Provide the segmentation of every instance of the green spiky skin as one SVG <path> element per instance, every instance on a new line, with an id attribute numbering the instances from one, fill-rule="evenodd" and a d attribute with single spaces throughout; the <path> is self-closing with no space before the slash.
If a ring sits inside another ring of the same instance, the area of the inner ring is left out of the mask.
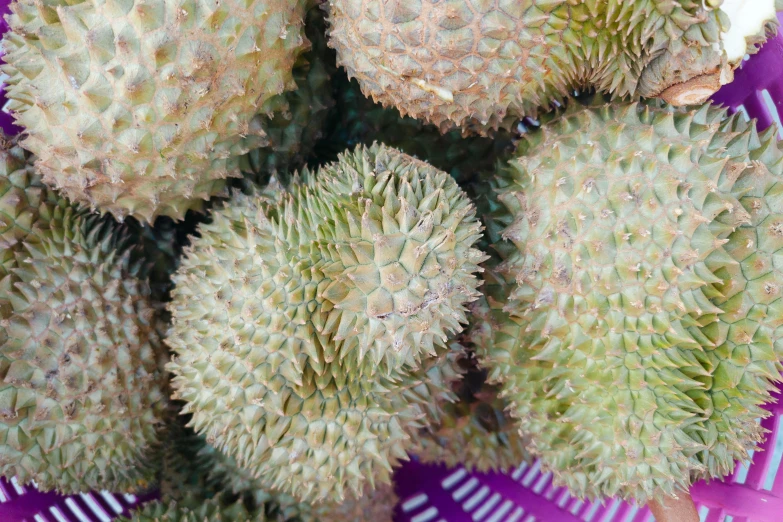
<path id="1" fill-rule="evenodd" d="M 189 208 L 198 209 L 205 199 L 222 192 L 227 178 L 240 176 L 239 156 L 264 143 L 264 131 L 248 120 L 267 99 L 294 87 L 291 72 L 296 56 L 306 47 L 302 32 L 304 0 L 257 0 L 249 2 L 225 1 L 219 3 L 164 0 L 125 3 L 112 0 L 86 0 L 81 2 L 20 0 L 14 3 L 3 45 L 6 50 L 4 72 L 9 75 L 7 93 L 18 124 L 28 131 L 22 145 L 37 155 L 37 166 L 47 184 L 61 190 L 67 197 L 122 217 L 130 214 L 147 223 L 160 214 L 181 219 Z"/>
<path id="2" fill-rule="evenodd" d="M 305 181 L 296 185 L 280 206 L 265 200 L 241 197 L 215 216 L 213 223 L 203 228 L 203 239 L 191 251 L 189 262 L 177 277 L 179 301 L 171 308 L 182 323 L 183 347 L 198 344 L 214 334 L 204 329 L 211 321 L 235 325 L 222 333 L 232 345 L 237 334 L 246 340 L 245 321 L 251 317 L 266 322 L 267 336 L 283 330 L 289 342 L 281 346 L 287 360 L 276 370 L 297 382 L 305 360 L 317 374 L 324 375 L 330 362 L 340 359 L 343 373 L 356 375 L 360 365 L 365 371 L 393 373 L 405 366 L 412 367 L 424 355 L 435 354 L 435 346 L 443 344 L 447 333 L 460 331 L 466 321 L 464 305 L 477 297 L 477 264 L 484 260 L 484 254 L 472 247 L 481 234 L 472 205 L 448 175 L 385 146 L 361 147 L 313 175 L 305 171 Z M 231 275 L 234 269 L 261 285 L 265 303 L 252 295 L 244 297 L 243 319 L 227 315 L 230 296 L 240 297 L 252 288 Z M 208 320 L 197 331 L 184 326 L 187 322 Z M 207 281 L 198 281 L 197 272 L 218 272 Z M 215 267 L 214 255 L 235 266 Z M 227 244 L 246 245 L 242 248 L 229 249 Z M 261 255 L 263 264 L 254 259 Z"/>
<path id="3" fill-rule="evenodd" d="M 172 501 L 168 503 L 157 501 L 148 503 L 134 513 L 130 518 L 124 517 L 119 520 L 123 522 L 264 522 L 271 519 L 267 518 L 263 512 L 249 512 L 241 502 L 227 503 L 218 498 L 207 500 L 203 500 L 196 498 L 188 498 L 181 501 Z"/>
<path id="4" fill-rule="evenodd" d="M 152 457 L 159 469 L 158 486 L 162 502 L 192 500 L 199 499 L 203 501 L 219 497 L 223 500 L 241 500 L 246 507 L 253 512 L 262 511 L 269 512 L 273 510 L 282 512 L 281 505 L 288 513 L 298 505 L 292 497 L 280 494 L 272 494 L 262 480 L 254 478 L 248 470 L 237 465 L 235 460 L 209 445 L 203 435 L 198 434 L 188 427 L 191 415 L 179 415 L 182 403 L 172 402 L 167 412 L 165 423 L 160 432 L 159 441 L 153 452 Z M 289 516 L 286 520 L 293 519 Z"/>
<path id="5" fill-rule="evenodd" d="M 402 114 L 433 123 L 444 131 L 456 125 L 482 134 L 497 128 L 511 128 L 521 116 L 534 116 L 539 109 L 547 109 L 553 101 L 560 102 L 576 89 L 592 86 L 619 97 L 655 96 L 691 77 L 713 72 L 727 66 L 720 50 L 720 34 L 729 24 L 726 14 L 699 0 L 664 2 L 657 0 L 590 0 L 582 2 L 563 0 L 458 0 L 434 3 L 403 0 L 333 0 L 329 1 L 330 45 L 337 50 L 338 63 L 360 82 L 363 92 L 385 106 L 397 107 Z M 663 53 L 683 66 L 664 71 L 659 62 L 651 73 L 645 74 L 645 68 Z"/>
<path id="6" fill-rule="evenodd" d="M 447 334 L 461 329 L 466 304 L 475 297 L 478 282 L 474 275 L 485 256 L 471 247 L 481 233 L 471 205 L 450 176 L 387 147 L 359 148 L 314 175 L 308 172 L 277 203 L 266 197 L 237 195 L 231 205 L 215 213 L 213 221 L 204 227 L 178 272 L 172 305 L 173 326 L 167 341 L 177 354 L 170 365 L 176 396 L 187 403 L 184 411 L 193 414 L 193 425 L 212 444 L 274 488 L 303 501 L 330 499 L 337 502 L 349 493 L 361 491 L 366 481 L 388 482 L 392 465 L 404 458 L 413 431 L 439 418 L 439 401 L 450 395 L 454 355 L 444 343 Z"/>
<path id="7" fill-rule="evenodd" d="M 723 281 L 716 286 L 719 293 L 711 299 L 722 311 L 717 320 L 700 331 L 707 338 L 700 342 L 715 344 L 717 369 L 714 373 L 715 407 L 722 415 L 715 415 L 717 440 L 714 444 L 728 454 L 734 451 L 732 438 L 724 438 L 719 434 L 735 431 L 757 433 L 756 419 L 767 417 L 767 412 L 758 408 L 759 404 L 770 402 L 769 391 L 778 388 L 770 383 L 780 380 L 783 369 L 783 276 L 778 258 L 783 247 L 783 206 L 780 201 L 783 190 L 783 153 L 777 141 L 777 130 L 774 125 L 761 135 L 756 134 L 755 124 L 745 122 L 741 117 L 731 120 L 731 132 L 723 139 L 731 159 L 727 168 L 729 181 L 736 179 L 731 190 L 743 206 L 736 209 L 730 221 L 741 220 L 741 225 L 729 237 L 725 249 L 736 263 L 725 267 L 714 267 L 715 273 Z M 711 433 L 706 436 L 711 439 L 716 436 Z"/>
<path id="8" fill-rule="evenodd" d="M 502 186 L 502 178 L 495 176 L 486 176 L 465 185 L 464 189 L 476 206 L 478 216 L 484 226 L 484 234 L 477 243 L 478 248 L 486 252 L 491 257 L 496 257 L 495 249 L 501 244 L 502 232 L 511 222 L 511 217 L 503 204 L 498 201 L 497 192 Z M 491 265 L 496 261 L 492 260 L 485 263 Z M 485 284 L 481 288 L 483 295 L 485 292 Z M 499 162 L 499 166 L 504 164 Z M 473 303 L 478 303 L 480 300 Z"/>
<path id="9" fill-rule="evenodd" d="M 492 175 L 498 161 L 507 161 L 513 152 L 513 134 L 503 131 L 497 132 L 492 139 L 474 136 L 463 137 L 460 131 L 454 130 L 443 134 L 436 126 L 425 124 L 411 117 L 402 117 L 396 109 L 383 107 L 363 95 L 355 79 L 349 80 L 341 69 L 333 76 L 336 95 L 336 104 L 327 132 L 327 138 L 318 146 L 319 157 L 336 158 L 345 148 L 361 144 L 369 145 L 376 141 L 400 150 L 448 173 L 461 184 L 480 178 L 482 174 Z"/>
<path id="10" fill-rule="evenodd" d="M 337 502 L 361 489 L 365 483 L 390 483 L 391 468 L 406 456 L 412 433 L 425 426 L 429 419 L 440 419 L 438 404 L 450 398 L 450 383 L 457 377 L 451 354 L 431 360 L 420 370 L 396 383 L 380 377 L 368 382 L 330 378 L 327 389 L 318 389 L 319 379 L 307 370 L 301 377 L 302 385 L 289 382 L 281 375 L 261 381 L 270 363 L 257 364 L 253 383 L 241 397 L 231 375 L 220 378 L 215 387 L 196 389 L 193 384 L 199 377 L 197 369 L 209 354 L 179 352 L 170 368 L 177 374 L 174 381 L 178 396 L 187 401 L 186 411 L 193 411 L 193 428 L 207 436 L 208 441 L 249 470 L 249 477 L 262 477 L 269 488 L 293 496 L 296 501 L 307 502 L 325 499 Z M 226 350 L 208 371 L 215 375 L 233 365 L 236 370 L 247 365 Z"/>
<path id="11" fill-rule="evenodd" d="M 644 501 L 660 495 L 669 495 L 697 480 L 729 475 L 736 460 L 746 460 L 764 434 L 755 419 L 769 415 L 759 406 L 768 399 L 772 380 L 777 378 L 775 355 L 770 345 L 732 350 L 720 339 L 737 332 L 734 301 L 723 302 L 724 272 L 736 272 L 730 236 L 746 219 L 732 186 L 740 173 L 776 144 L 769 136 L 762 142 L 752 130 L 736 131 L 737 118 L 724 120 L 724 112 L 707 106 L 689 113 L 651 104 L 607 104 L 595 99 L 584 106 L 577 102 L 521 142 L 516 160 L 505 173 L 500 198 L 512 217 L 499 250 L 505 259 L 496 270 L 512 286 L 505 301 L 501 292 L 490 300 L 494 333 L 492 341 L 475 343 L 494 381 L 500 381 L 524 434 L 532 439 L 529 447 L 556 479 L 581 497 L 616 496 Z M 761 302 L 764 296 L 747 297 Z"/>
<path id="12" fill-rule="evenodd" d="M 268 484 L 264 482 L 263 477 L 255 477 L 251 471 L 237 464 L 235 459 L 211 446 L 203 439 L 204 443 L 197 457 L 202 462 L 209 468 L 206 477 L 207 485 L 214 491 L 224 491 L 245 499 L 246 506 L 249 502 L 256 509 L 265 508 L 267 513 L 271 515 L 274 520 L 281 522 L 291 521 L 302 522 L 308 522 L 307 516 L 312 512 L 312 507 L 308 504 L 299 502 L 290 495 L 271 490 Z"/>
<path id="13" fill-rule="evenodd" d="M 451 177 L 427 164 L 383 145 L 359 148 L 312 176 L 299 194 L 300 215 L 307 207 L 312 217 L 303 220 L 306 231 L 316 228 L 323 263 L 320 269 L 328 282 L 320 295 L 325 302 L 322 332 L 334 332 L 343 366 L 352 351 L 372 360 L 372 366 L 390 373 L 404 366 L 413 366 L 422 356 L 435 354 L 435 347 L 444 344 L 449 333 L 458 333 L 466 321 L 464 305 L 478 298 L 476 273 L 487 256 L 473 247 L 481 235 L 481 226 L 475 216 L 475 208 Z M 316 225 L 319 219 L 325 220 L 324 225 Z"/>
<path id="14" fill-rule="evenodd" d="M 13 236 L 17 243 L 4 252 L 6 260 L 0 294 L 3 311 L 0 326 L 4 340 L 0 355 L 0 475 L 27 483 L 34 480 L 39 489 L 71 493 L 96 489 L 135 491 L 150 485 L 154 469 L 145 464 L 145 454 L 156 439 L 156 429 L 165 399 L 162 390 L 166 378 L 162 368 L 160 339 L 147 285 L 137 278 L 138 267 L 129 263 L 128 236 L 111 221 L 81 210 L 42 187 L 28 166 L 3 175 L 0 184 L 4 189 L 4 242 Z M 5 153 L 3 157 L 19 159 L 18 153 Z"/>
<path id="15" fill-rule="evenodd" d="M 240 166 L 243 172 L 242 184 L 253 183 L 262 187 L 272 174 L 287 183 L 289 174 L 304 167 L 315 145 L 322 136 L 327 117 L 334 104 L 333 89 L 331 79 L 336 69 L 334 52 L 326 46 L 325 31 L 326 23 L 323 10 L 316 6 L 308 10 L 305 21 L 305 34 L 312 47 L 298 58 L 293 70 L 293 75 L 297 89 L 274 97 L 265 104 L 259 116 L 268 141 L 267 145 L 252 150 L 241 158 Z"/>
<path id="16" fill-rule="evenodd" d="M 124 220 L 123 224 L 132 238 L 135 245 L 131 253 L 131 262 L 136 262 L 142 264 L 142 273 L 150 288 L 152 301 L 156 303 L 163 303 L 168 301 L 173 284 L 170 279 L 178 266 L 182 248 L 179 243 L 181 234 L 175 221 L 170 218 L 163 216 L 157 219 L 154 224 L 143 224 L 132 218 Z"/>
<path id="17" fill-rule="evenodd" d="M 0 318 L 6 320 L 13 313 L 11 304 L 8 300 L 15 280 L 10 274 L 17 265 L 16 253 L 23 249 L 21 243 L 28 233 L 33 223 L 37 222 L 40 216 L 40 207 L 57 205 L 57 197 L 44 186 L 30 163 L 29 154 L 20 147 L 16 138 L 9 138 L 0 132 L 0 194 L 6 203 L 0 209 L 0 291 Z M 0 346 L 4 345 L 7 339 L 6 328 L 0 328 Z"/>
<path id="18" fill-rule="evenodd" d="M 526 442 L 519 434 L 517 425 L 506 412 L 508 404 L 498 396 L 499 388 L 486 383 L 486 373 L 477 367 L 474 359 L 466 359 L 463 364 L 466 368 L 466 372 L 457 389 L 457 402 L 445 404 L 442 421 L 430 430 L 423 430 L 416 439 L 417 446 L 413 451 L 422 462 L 443 463 L 450 467 L 463 466 L 469 471 L 491 471 L 505 472 L 530 459 L 525 447 Z"/>

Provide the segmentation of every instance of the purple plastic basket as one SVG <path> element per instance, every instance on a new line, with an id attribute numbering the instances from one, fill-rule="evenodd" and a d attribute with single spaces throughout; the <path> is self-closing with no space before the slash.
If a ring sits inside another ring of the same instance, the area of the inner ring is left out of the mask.
<path id="1" fill-rule="evenodd" d="M 122 515 L 128 515 L 137 506 L 155 497 L 154 493 L 142 495 L 115 494 L 108 492 L 94 492 L 69 496 L 60 495 L 56 493 L 45 493 L 38 491 L 31 485 L 21 486 L 14 480 L 10 482 L 0 478 L 0 522 L 108 522 Z"/>
<path id="2" fill-rule="evenodd" d="M 443 466 L 424 465 L 414 460 L 400 467 L 395 476 L 396 489 L 401 501 L 395 512 L 396 522 L 650 522 L 654 519 L 646 508 L 639 509 L 629 504 L 610 499 L 602 503 L 585 503 L 570 496 L 566 489 L 553 487 L 551 474 L 541 473 L 538 463 L 521 465 L 509 474 L 486 473 L 469 473 L 462 468 L 449 469 Z M 761 451 L 755 453 L 749 466 L 738 466 L 734 475 L 727 480 L 695 484 L 691 490 L 703 522 L 783 522 L 783 471 L 780 467 L 783 450 L 783 400 L 767 407 L 775 414 L 762 423 L 771 432 Z M 42 493 L 29 486 L 22 487 L 0 479 L 0 522 L 107 522 L 130 511 L 133 507 L 153 497 L 149 495 L 138 497 L 101 492 L 67 497 L 51 493 Z M 760 52 L 744 62 L 735 75 L 735 80 L 714 96 L 715 100 L 758 120 L 760 129 L 777 122 L 783 136 L 779 113 L 783 113 L 783 33 L 764 45 Z M 8 133 L 15 130 L 9 115 L 0 111 L 0 124 Z M 9 0 L 0 0 L 0 13 L 7 12 Z M 5 32 L 6 24 L 1 22 L 0 31 Z M 2 96 L 0 107 L 6 104 Z"/>

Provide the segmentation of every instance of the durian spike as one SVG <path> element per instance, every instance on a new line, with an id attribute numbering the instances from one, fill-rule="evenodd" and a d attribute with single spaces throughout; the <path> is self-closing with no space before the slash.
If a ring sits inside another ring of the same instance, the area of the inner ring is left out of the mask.
<path id="1" fill-rule="evenodd" d="M 695 507 L 695 505 L 689 493 L 684 491 L 679 491 L 676 496 L 667 496 L 662 500 L 651 500 L 648 504 L 656 522 L 699 522 L 700 518 Z"/>

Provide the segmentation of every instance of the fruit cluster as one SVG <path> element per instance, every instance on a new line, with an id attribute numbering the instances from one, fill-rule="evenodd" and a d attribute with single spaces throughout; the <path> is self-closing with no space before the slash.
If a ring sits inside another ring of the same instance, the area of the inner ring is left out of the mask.
<path id="1" fill-rule="evenodd" d="M 765 439 L 759 420 L 783 369 L 783 151 L 773 134 L 705 102 L 776 29 L 777 0 L 641 0 L 327 0 L 14 0 L 3 42 L 8 105 L 23 132 L 0 143 L 0 475 L 60 492 L 161 490 L 162 499 L 135 512 L 133 521 L 390 521 L 396 500 L 391 473 L 408 456 L 479 470 L 504 470 L 534 456 L 578 497 L 614 496 L 649 504 L 666 520 L 667 506 L 696 480 L 725 477 Z"/>

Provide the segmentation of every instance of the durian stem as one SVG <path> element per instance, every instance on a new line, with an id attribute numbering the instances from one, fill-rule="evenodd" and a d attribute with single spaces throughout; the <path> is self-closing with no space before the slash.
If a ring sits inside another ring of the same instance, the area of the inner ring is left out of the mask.
<path id="1" fill-rule="evenodd" d="M 652 500 L 647 504 L 655 518 L 655 522 L 699 522 L 700 518 L 696 510 L 695 505 L 689 493 L 682 491 L 677 491 L 677 497 L 665 497 L 663 501 Z"/>
<path id="2" fill-rule="evenodd" d="M 707 101 L 711 95 L 718 91 L 721 87 L 720 72 L 702 75 L 693 78 L 685 82 L 674 85 L 663 91 L 660 96 L 663 100 L 670 104 L 675 106 L 694 105 L 701 104 Z"/>

